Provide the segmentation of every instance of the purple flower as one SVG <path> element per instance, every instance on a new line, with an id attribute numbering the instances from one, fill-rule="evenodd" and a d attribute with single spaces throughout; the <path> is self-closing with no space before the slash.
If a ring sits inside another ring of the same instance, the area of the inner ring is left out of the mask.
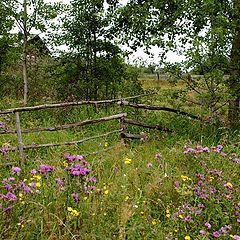
<path id="1" fill-rule="evenodd" d="M 34 169 L 33 169 L 29 172 L 33 175 L 36 175 L 37 171 Z"/>
<path id="2" fill-rule="evenodd" d="M 8 147 L 2 147 L 2 149 L 0 151 L 1 151 L 3 156 L 7 155 L 8 151 Z"/>
<path id="3" fill-rule="evenodd" d="M 10 192 L 7 192 L 6 197 L 9 201 L 15 201 L 17 199 L 16 195 Z"/>
<path id="4" fill-rule="evenodd" d="M 40 173 L 43 174 L 48 173 L 46 172 L 51 172 L 55 169 L 51 166 L 46 164 L 41 164 L 40 167 Z"/>
<path id="5" fill-rule="evenodd" d="M 22 168 L 16 167 L 12 167 L 12 170 L 11 170 L 13 174 L 20 175 L 21 169 Z"/>
<path id="6" fill-rule="evenodd" d="M 0 122 L 0 128 L 4 128 L 4 123 L 2 122 Z"/>
<path id="7" fill-rule="evenodd" d="M 209 153 L 210 151 L 208 147 L 204 147 L 203 150 L 203 152 Z"/>
<path id="8" fill-rule="evenodd" d="M 181 187 L 180 186 L 180 185 L 179 181 L 175 181 L 174 183 L 174 187 L 177 188 Z"/>
<path id="9" fill-rule="evenodd" d="M 200 230 L 199 232 L 202 236 L 206 234 L 206 231 L 204 230 Z"/>
<path id="10" fill-rule="evenodd" d="M 204 208 L 204 206 L 201 202 L 199 205 L 198 203 L 198 208 Z"/>
<path id="11" fill-rule="evenodd" d="M 188 222 L 192 220 L 192 217 L 189 215 L 187 215 L 184 219 L 184 221 Z"/>
<path id="12" fill-rule="evenodd" d="M 71 196 L 76 203 L 80 202 L 79 201 L 79 198 L 77 193 L 72 193 Z"/>
<path id="13" fill-rule="evenodd" d="M 7 179 L 11 182 L 15 181 L 15 178 L 13 177 L 11 177 Z"/>
<path id="14" fill-rule="evenodd" d="M 160 153 L 156 153 L 155 156 L 156 159 L 159 160 L 163 157 L 162 156 Z"/>
<path id="15" fill-rule="evenodd" d="M 153 166 L 153 164 L 152 163 L 148 163 L 147 166 L 148 168 L 152 168 Z"/>
<path id="16" fill-rule="evenodd" d="M 12 210 L 12 206 L 9 206 L 3 209 L 3 210 L 5 214 L 10 214 L 11 210 Z"/>
<path id="17" fill-rule="evenodd" d="M 231 238 L 234 240 L 239 240 L 240 238 L 240 236 L 239 235 L 235 235 Z"/>
<path id="18" fill-rule="evenodd" d="M 55 180 L 60 188 L 60 190 L 62 190 L 63 192 L 64 188 L 64 183 L 65 185 L 64 181 L 60 178 L 55 178 Z"/>
<path id="19" fill-rule="evenodd" d="M 211 224 L 208 222 L 207 221 L 204 225 L 207 229 L 211 229 Z"/>
<path id="20" fill-rule="evenodd" d="M 219 238 L 220 236 L 220 235 L 219 231 L 214 231 L 216 232 L 212 232 L 214 233 L 212 234 L 214 238 Z"/>

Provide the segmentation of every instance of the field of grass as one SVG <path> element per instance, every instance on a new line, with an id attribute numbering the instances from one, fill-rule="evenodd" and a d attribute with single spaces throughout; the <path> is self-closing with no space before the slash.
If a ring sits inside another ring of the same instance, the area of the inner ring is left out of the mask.
<path id="1" fill-rule="evenodd" d="M 129 117 L 150 123 L 154 123 L 172 129 L 173 133 L 166 133 L 129 126 L 127 130 L 134 133 L 143 132 L 149 137 L 142 141 L 136 140 L 121 142 L 118 136 L 112 136 L 91 141 L 75 146 L 29 150 L 25 152 L 26 163 L 22 166 L 18 165 L 18 153 L 2 153 L 0 157 L 1 162 L 0 177 L 1 181 L 0 190 L 0 239 L 41 240 L 66 239 L 154 239 L 158 240 L 165 239 L 207 239 L 240 239 L 240 172 L 239 131 L 229 131 L 225 126 L 204 124 L 194 120 L 173 113 L 153 112 L 123 108 L 128 112 Z M 23 128 L 41 126 L 50 126 L 113 114 L 117 112 L 117 108 L 104 108 L 96 109 L 93 107 L 64 109 L 60 111 L 44 111 L 33 113 L 25 113 L 21 115 Z M 37 133 L 23 135 L 25 144 L 74 140 L 119 128 L 119 121 L 115 121 L 71 130 L 65 130 L 58 133 Z M 175 107 L 179 104 L 166 100 L 167 92 L 175 91 L 169 88 L 167 83 L 163 83 L 165 92 L 159 92 L 155 96 L 144 99 L 144 103 L 151 104 L 168 104 Z M 16 144 L 15 136 L 5 135 L 0 135 L 2 147 Z M 4 126 L 13 128 L 14 123 L 13 119 L 0 118 Z M 199 109 L 185 109 L 198 114 Z M 144 83 L 145 88 L 151 87 Z"/>

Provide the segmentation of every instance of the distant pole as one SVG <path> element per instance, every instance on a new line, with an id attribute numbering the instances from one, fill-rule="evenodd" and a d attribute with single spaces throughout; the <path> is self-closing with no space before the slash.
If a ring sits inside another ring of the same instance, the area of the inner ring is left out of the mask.
<path id="1" fill-rule="evenodd" d="M 24 163 L 23 147 L 23 144 L 21 132 L 20 121 L 19 112 L 15 112 L 14 115 L 15 113 L 15 124 L 17 132 L 18 148 L 19 151 L 20 165 L 23 165 Z"/>

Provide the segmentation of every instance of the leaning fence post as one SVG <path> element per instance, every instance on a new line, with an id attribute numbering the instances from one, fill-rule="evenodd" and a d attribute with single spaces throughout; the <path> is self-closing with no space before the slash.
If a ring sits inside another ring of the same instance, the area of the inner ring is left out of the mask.
<path id="1" fill-rule="evenodd" d="M 20 121 L 19 112 L 14 112 L 15 116 L 15 123 L 17 134 L 18 145 L 19 155 L 20 161 L 20 165 L 23 165 L 24 161 L 23 148 L 23 144 L 21 132 Z"/>

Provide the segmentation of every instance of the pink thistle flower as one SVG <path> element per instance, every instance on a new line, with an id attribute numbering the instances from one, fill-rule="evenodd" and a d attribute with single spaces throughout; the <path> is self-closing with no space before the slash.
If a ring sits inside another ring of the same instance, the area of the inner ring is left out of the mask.
<path id="1" fill-rule="evenodd" d="M 48 172 L 52 172 L 54 169 L 55 168 L 51 166 L 46 164 L 41 164 L 39 168 L 40 168 L 40 173 L 43 174 L 44 174 Z"/>
<path id="2" fill-rule="evenodd" d="M 13 174 L 20 175 L 21 169 L 22 168 L 16 167 L 12 167 L 12 170 L 11 170 Z"/>

